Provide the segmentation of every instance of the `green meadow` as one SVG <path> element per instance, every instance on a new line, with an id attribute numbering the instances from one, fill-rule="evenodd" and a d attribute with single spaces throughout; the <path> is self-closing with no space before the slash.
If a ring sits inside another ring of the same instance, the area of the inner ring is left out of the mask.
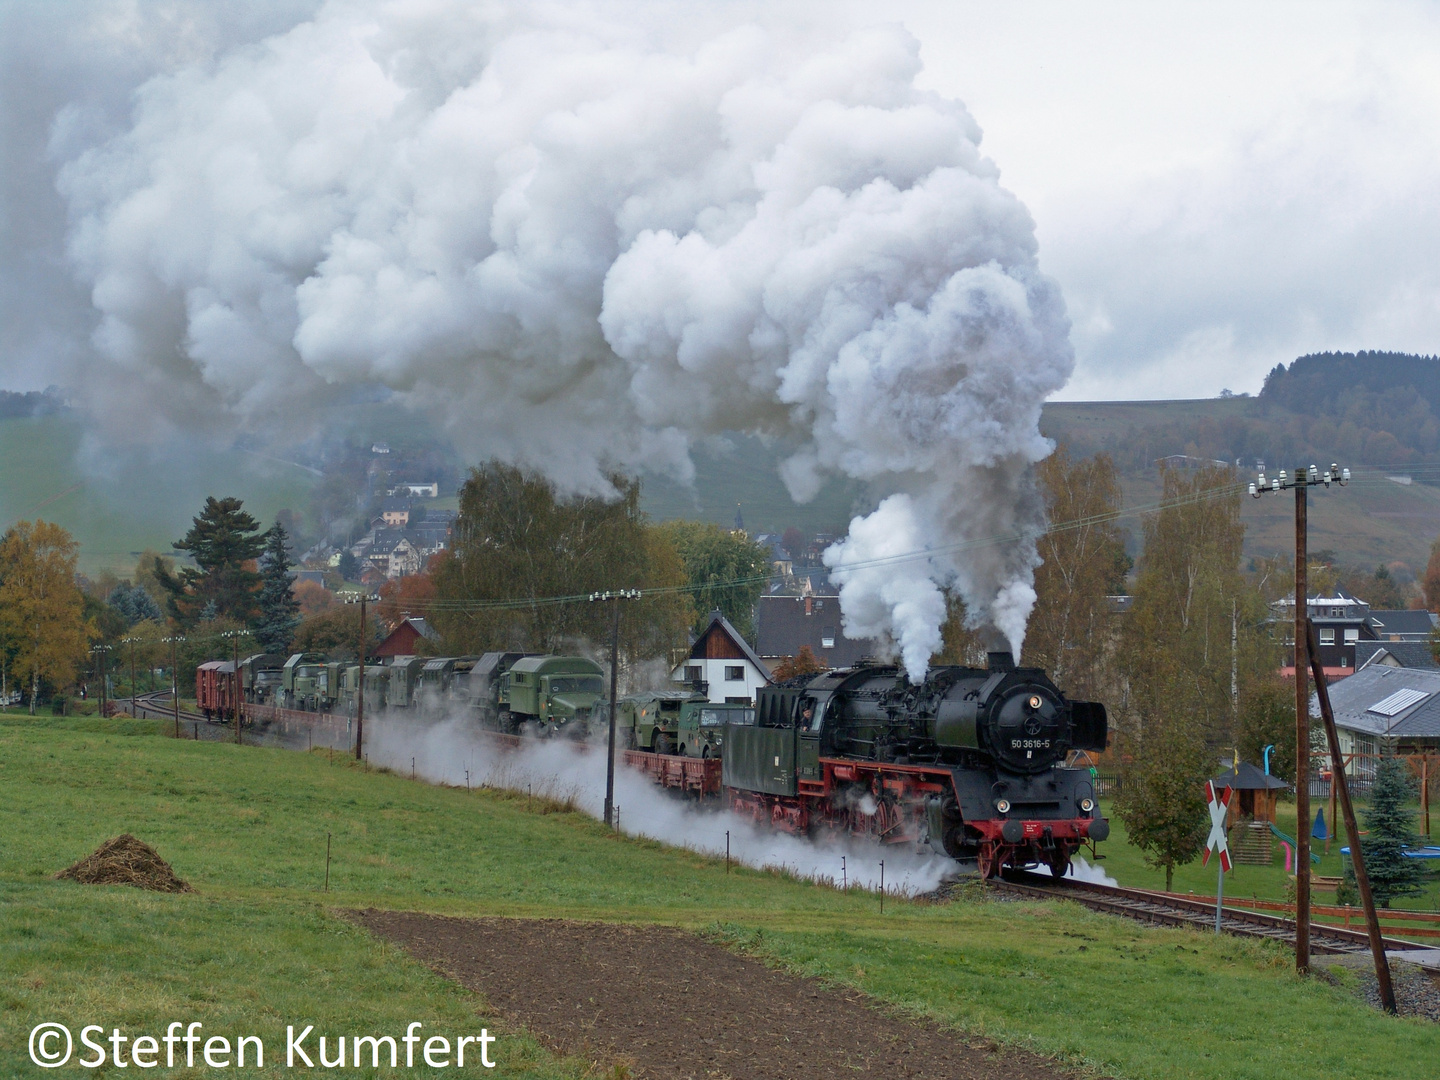
<path id="1" fill-rule="evenodd" d="M 269 1053 L 263 1075 L 282 1075 L 285 1025 L 313 1024 L 319 1033 L 398 1033 L 413 1019 L 442 1034 L 499 1032 L 497 1076 L 574 1077 L 610 1074 L 612 1062 L 557 1058 L 536 1039 L 489 1016 L 486 1003 L 348 924 L 336 912 L 368 906 L 463 915 L 506 915 L 671 924 L 714 937 L 765 961 L 867 992 L 889 1008 L 1053 1055 L 1101 1075 L 1151 1080 L 1171 1078 L 1412 1077 L 1428 1074 L 1440 1052 L 1440 1030 L 1433 1024 L 1386 1017 L 1326 981 L 1297 979 L 1280 947 L 1187 931 L 1150 929 L 1060 903 L 995 903 L 971 888 L 950 904 L 888 901 L 881 915 L 874 894 L 835 891 L 775 872 L 725 869 L 724 860 L 609 833 L 598 822 L 555 803 L 502 791 L 441 788 L 357 766 L 350 758 L 163 738 L 158 723 L 5 716 L 0 725 L 0 1075 L 36 1075 L 24 1048 L 30 1028 L 42 1021 L 160 1033 L 170 1020 L 200 1021 L 207 1035 L 260 1034 Z M 123 831 L 153 844 L 196 891 L 178 896 L 55 881 L 51 875 Z M 329 891 L 324 890 L 327 833 L 330 839 Z"/>

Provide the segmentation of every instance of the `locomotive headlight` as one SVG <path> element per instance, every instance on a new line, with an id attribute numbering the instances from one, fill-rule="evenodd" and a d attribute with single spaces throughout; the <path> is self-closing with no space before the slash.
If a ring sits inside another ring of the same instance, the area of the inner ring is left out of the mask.
<path id="1" fill-rule="evenodd" d="M 1029 707 L 1033 710 L 1038 710 L 1042 704 L 1042 699 L 1037 695 L 1032 695 L 1029 699 Z"/>
<path id="2" fill-rule="evenodd" d="M 1090 813 L 1094 808 L 1094 804 L 1093 800 L 1087 797 L 1080 800 L 1079 805 L 1080 810 L 1085 813 Z"/>
<path id="3" fill-rule="evenodd" d="M 996 800 L 995 805 L 996 808 L 999 813 L 1004 814 L 1008 813 L 1011 808 L 1011 804 L 1009 800 L 1002 798 Z"/>

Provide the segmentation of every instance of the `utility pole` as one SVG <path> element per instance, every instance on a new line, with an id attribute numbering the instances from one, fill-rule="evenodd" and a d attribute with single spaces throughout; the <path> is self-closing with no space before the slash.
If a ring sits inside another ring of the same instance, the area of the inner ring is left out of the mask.
<path id="1" fill-rule="evenodd" d="M 242 635 L 248 635 L 250 631 L 244 630 L 223 631 L 222 636 L 231 638 L 233 642 L 233 672 L 234 714 L 237 746 L 242 744 L 241 724 L 242 718 L 240 670 L 238 651 L 239 640 Z"/>
<path id="2" fill-rule="evenodd" d="M 366 656 L 366 606 L 368 601 L 380 598 L 361 591 L 358 600 L 360 610 L 358 648 L 359 666 L 356 691 L 356 726 L 355 759 L 363 762 L 363 729 L 364 687 Z"/>
<path id="3" fill-rule="evenodd" d="M 1360 836 L 1349 792 L 1333 711 L 1319 658 L 1313 623 L 1306 619 L 1306 635 L 1324 726 L 1332 760 L 1332 794 L 1338 785 L 1350 845 L 1351 861 L 1364 912 L 1382 1006 L 1392 1015 L 1398 1010 L 1381 930 L 1361 846 Z"/>
<path id="4" fill-rule="evenodd" d="M 363 735 L 364 696 L 365 665 L 366 661 L 366 612 L 367 594 L 362 592 L 360 599 L 360 611 L 358 648 L 359 666 L 357 679 L 356 734 L 355 756 L 357 761 L 362 761 Z"/>
<path id="5" fill-rule="evenodd" d="M 614 820 L 614 757 L 615 753 L 618 674 L 619 601 L 623 599 L 639 599 L 640 591 L 631 589 L 589 594 L 589 601 L 612 601 L 612 631 L 606 790 L 604 805 L 604 823 L 610 827 Z"/>
<path id="6" fill-rule="evenodd" d="M 1308 645 L 1308 489 L 1321 483 L 1328 489 L 1333 482 L 1344 486 L 1350 480 L 1350 471 L 1332 463 L 1322 476 L 1315 465 L 1297 468 L 1292 480 L 1284 470 L 1267 486 L 1263 471 L 1248 491 L 1255 499 L 1266 492 L 1277 493 L 1293 487 L 1295 495 L 1295 573 L 1294 650 L 1296 718 L 1296 763 L 1295 772 L 1297 819 L 1296 852 L 1296 929 L 1295 960 L 1297 973 L 1308 974 L 1310 966 L 1311 889 L 1310 814 L 1310 731 L 1308 675 L 1310 661 Z M 1317 662 L 1316 671 L 1323 670 Z"/>
<path id="7" fill-rule="evenodd" d="M 128 643 L 130 647 L 130 713 L 133 718 L 136 714 L 136 683 L 135 660 L 135 644 L 137 639 L 132 635 L 123 639 L 122 643 Z"/>
<path id="8" fill-rule="evenodd" d="M 172 646 L 172 704 L 174 719 L 175 738 L 180 738 L 178 696 L 178 643 L 185 640 L 184 636 L 172 635 L 161 639 Z"/>

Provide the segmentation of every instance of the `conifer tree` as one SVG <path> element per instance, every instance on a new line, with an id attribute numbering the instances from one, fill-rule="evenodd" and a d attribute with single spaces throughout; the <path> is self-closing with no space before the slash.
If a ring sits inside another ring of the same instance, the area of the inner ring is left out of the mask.
<path id="1" fill-rule="evenodd" d="M 1419 847 L 1420 839 L 1413 829 L 1413 816 L 1406 804 L 1414 793 L 1414 785 L 1406 765 L 1399 758 L 1387 757 L 1380 760 L 1372 788 L 1369 806 L 1363 817 L 1363 826 L 1368 835 L 1361 837 L 1361 848 L 1375 901 L 1382 907 L 1389 907 L 1392 899 L 1418 892 L 1423 888 L 1425 872 L 1420 862 L 1403 854 L 1405 849 Z"/>
<path id="2" fill-rule="evenodd" d="M 265 541 L 255 517 L 243 511 L 241 499 L 227 497 L 219 500 L 210 496 L 185 537 L 175 543 L 174 548 L 190 552 L 196 564 L 194 568 L 184 568 L 176 578 L 157 565 L 156 572 L 162 585 L 170 594 L 167 606 L 172 617 L 188 628 L 204 617 L 206 611 L 244 623 L 252 621 L 256 615 L 259 574 L 249 565 L 261 554 Z"/>
<path id="3" fill-rule="evenodd" d="M 300 621 L 300 605 L 293 592 L 293 580 L 287 533 L 278 521 L 266 535 L 266 546 L 261 559 L 261 588 L 259 596 L 259 614 L 254 626 L 255 640 L 266 653 L 282 653 L 288 650 Z"/>

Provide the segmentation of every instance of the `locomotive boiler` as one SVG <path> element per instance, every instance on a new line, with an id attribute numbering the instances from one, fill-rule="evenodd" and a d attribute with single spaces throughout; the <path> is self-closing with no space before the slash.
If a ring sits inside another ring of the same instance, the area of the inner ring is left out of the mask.
<path id="1" fill-rule="evenodd" d="M 1082 845 L 1106 839 L 1110 824 L 1100 815 L 1089 769 L 1066 767 L 1071 751 L 1103 751 L 1107 737 L 1107 713 L 1100 703 L 1068 700 L 1041 669 L 1017 667 L 1009 653 L 991 653 L 987 669 L 948 666 L 931 669 L 920 684 L 911 684 L 902 669 L 887 665 L 839 670 L 758 691 L 755 725 L 727 728 L 723 769 L 724 791 L 732 809 L 799 835 L 828 830 L 866 835 L 888 843 L 914 843 L 956 859 L 974 859 L 986 877 L 1006 867 L 1045 864 L 1060 876 Z"/>

